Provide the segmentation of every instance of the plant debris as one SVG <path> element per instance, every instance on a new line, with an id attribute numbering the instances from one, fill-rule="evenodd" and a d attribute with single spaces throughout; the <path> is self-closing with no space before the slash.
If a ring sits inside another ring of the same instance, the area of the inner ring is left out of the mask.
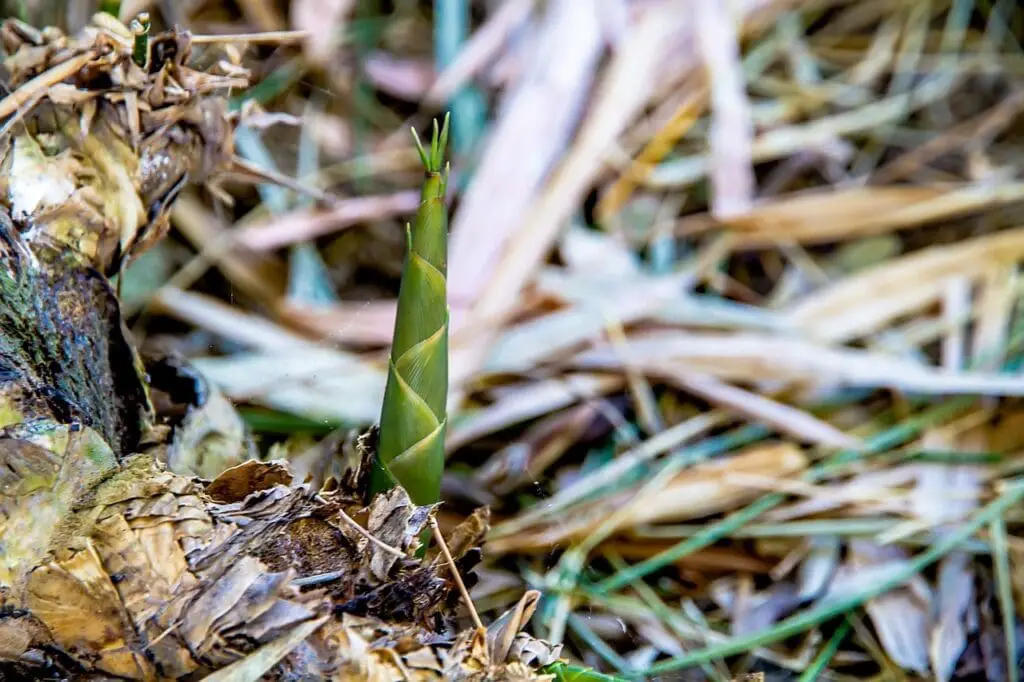
<path id="1" fill-rule="evenodd" d="M 32 315 L 4 299 L 0 413 L 15 470 L 1 472 L 7 575 L 66 557 L 43 551 L 76 536 L 97 502 L 85 493 L 119 477 L 127 461 L 194 491 L 138 499 L 203 499 L 195 527 L 235 528 L 212 508 L 265 528 L 282 504 L 306 511 L 246 545 L 267 575 L 294 574 L 266 593 L 313 614 L 296 626 L 243 644 L 217 639 L 245 625 L 214 617 L 201 642 L 226 663 L 211 674 L 255 679 L 303 661 L 331 662 L 319 648 L 329 635 L 385 677 L 441 675 L 446 665 L 479 671 L 482 654 L 518 659 L 559 679 L 805 680 L 920 677 L 940 680 L 1019 679 L 1024 587 L 1020 474 L 1024 440 L 1021 117 L 1024 9 L 1012 1 L 530 0 L 375 3 L 334 0 L 121 2 L 119 19 L 89 19 L 84 2 L 28 2 L 14 4 L 29 16 L 4 24 L 4 95 L 0 109 L 0 198 L 10 218 L 0 250 Z M 367 497 L 366 455 L 374 450 L 406 243 L 404 225 L 417 209 L 423 169 L 408 135 L 451 113 L 449 306 L 450 372 L 440 507 Z M 82 654 L 45 644 L 46 628 L 12 606 L 0 622 L 0 640 L 30 652 L 8 664 L 78 671 Z M 473 602 L 468 608 L 429 532 L 440 526 Z M 131 21 L 149 11 L 148 68 L 138 67 Z M 259 580 L 224 603 L 255 604 Z M 382 620 L 373 610 L 385 610 L 425 622 Z M 67 333 L 40 345 L 41 324 Z M 137 165 L 135 151 L 171 161 Z M 116 274 L 122 309 L 103 276 Z M 81 451 L 93 458 L 58 468 Z M 148 520 L 125 518 L 137 534 Z"/>
<path id="2" fill-rule="evenodd" d="M 363 439 L 357 475 L 319 487 L 293 477 L 286 462 L 258 461 L 240 420 L 219 392 L 188 376 L 182 364 L 147 358 L 167 396 L 184 396 L 187 411 L 177 425 L 157 422 L 144 367 L 122 320 L 115 292 L 106 278 L 157 243 L 167 230 L 170 204 L 184 184 L 203 180 L 215 188 L 218 174 L 232 168 L 231 130 L 238 118 L 227 110 L 224 90 L 244 83 L 243 70 L 219 59 L 209 72 L 187 66 L 192 49 L 187 31 L 152 35 L 146 70 L 133 57 L 134 43 L 109 15 L 102 15 L 74 38 L 9 20 L 2 26 L 11 93 L 0 105 L 11 118 L 3 139 L 5 177 L 0 207 L 0 287 L 0 451 L 4 474 L 0 492 L 0 597 L 0 674 L 63 679 L 183 679 L 203 675 L 213 679 L 397 679 L 415 671 L 416 679 L 548 679 L 538 670 L 558 660 L 559 649 L 522 633 L 532 610 L 521 606 L 489 631 L 458 630 L 453 607 L 458 598 L 451 571 L 469 571 L 480 558 L 475 547 L 486 531 L 486 513 L 476 514 L 453 538 L 458 549 L 452 565 L 420 557 L 420 536 L 437 509 L 413 505 L 403 488 L 366 499 L 370 440 Z"/>

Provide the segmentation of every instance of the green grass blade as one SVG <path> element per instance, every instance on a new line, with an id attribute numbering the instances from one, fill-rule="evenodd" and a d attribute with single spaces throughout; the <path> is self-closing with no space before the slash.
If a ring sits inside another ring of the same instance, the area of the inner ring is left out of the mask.
<path id="1" fill-rule="evenodd" d="M 785 494 L 771 493 L 760 498 L 747 507 L 705 527 L 701 532 L 668 549 L 598 583 L 594 589 L 599 592 L 607 592 L 619 589 L 726 537 L 739 528 L 782 503 L 786 498 Z M 842 452 L 812 470 L 805 479 L 812 481 L 819 480 L 836 469 L 866 454 L 879 453 L 908 440 L 928 426 L 966 409 L 972 404 L 973 398 L 965 397 L 933 407 L 917 417 L 881 433 L 868 441 L 866 453 L 859 453 L 850 451 Z"/>
<path id="2" fill-rule="evenodd" d="M 738 654 L 786 639 L 854 609 L 875 597 L 907 583 L 912 577 L 940 559 L 987 524 L 1002 517 L 1010 508 L 1019 504 L 1024 497 L 1024 481 L 1016 480 L 1008 483 L 1003 493 L 987 505 L 971 520 L 950 533 L 878 582 L 833 602 L 816 607 L 781 621 L 766 630 L 697 651 L 653 665 L 644 673 L 650 675 L 661 674 L 697 665 L 703 662 Z"/>
<path id="3" fill-rule="evenodd" d="M 1015 602 L 1013 598 L 1011 571 L 1006 524 L 1001 516 L 991 521 L 990 532 L 992 540 L 993 560 L 996 577 L 998 599 L 1002 616 L 1006 648 L 1008 682 L 1018 682 L 1019 678 L 1018 659 L 1015 616 L 1016 612 Z"/>
<path id="4" fill-rule="evenodd" d="M 591 629 L 582 618 L 575 614 L 569 614 L 567 623 L 574 633 L 582 639 L 591 650 L 615 668 L 622 674 L 628 678 L 634 677 L 630 665 L 610 646 Z"/>
<path id="5" fill-rule="evenodd" d="M 811 665 L 804 672 L 800 677 L 798 682 L 815 682 L 819 679 L 831 660 L 837 652 L 842 642 L 853 627 L 849 616 L 843 622 L 836 630 L 826 645 L 815 658 Z"/>
<path id="6" fill-rule="evenodd" d="M 624 682 L 624 678 L 618 677 L 597 672 L 591 669 L 569 664 L 559 661 L 545 667 L 542 672 L 546 674 L 554 675 L 557 682 Z"/>

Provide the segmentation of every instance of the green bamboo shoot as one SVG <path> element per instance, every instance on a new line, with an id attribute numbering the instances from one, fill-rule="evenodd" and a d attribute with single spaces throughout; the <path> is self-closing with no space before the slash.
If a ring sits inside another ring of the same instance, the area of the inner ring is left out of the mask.
<path id="1" fill-rule="evenodd" d="M 448 338 L 449 316 L 446 293 L 448 216 L 445 197 L 448 173 L 444 158 L 448 135 L 448 116 L 439 132 L 436 120 L 429 150 L 425 150 L 414 130 L 413 134 L 426 173 L 421 192 L 421 202 L 412 227 L 407 226 L 407 251 L 403 267 L 390 360 L 380 422 L 377 475 L 374 487 L 379 490 L 397 482 L 405 488 L 416 504 L 429 504 L 438 501 L 444 462 L 444 445 L 447 421 L 446 408 L 448 385 Z"/>

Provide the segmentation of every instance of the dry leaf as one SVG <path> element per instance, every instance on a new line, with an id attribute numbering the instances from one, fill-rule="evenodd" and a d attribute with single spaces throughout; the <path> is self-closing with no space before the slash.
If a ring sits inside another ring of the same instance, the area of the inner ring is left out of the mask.
<path id="1" fill-rule="evenodd" d="M 899 667 L 924 675 L 929 672 L 929 631 L 931 627 L 931 604 L 921 600 L 921 592 L 908 587 L 901 587 L 876 596 L 868 601 L 865 608 L 886 652 Z M 851 570 L 860 571 L 870 568 L 892 571 L 894 567 L 891 561 L 905 561 L 905 553 L 897 547 L 883 547 L 866 540 L 855 540 L 851 542 L 849 565 Z"/>
<path id="2" fill-rule="evenodd" d="M 920 225 L 925 223 L 1016 201 L 1024 196 L 1024 184 L 1015 183 L 1010 185 L 984 186 L 923 187 L 913 186 L 873 186 L 809 191 L 776 197 L 759 202 L 747 213 L 729 218 L 723 224 L 737 233 L 741 247 L 756 248 L 787 243 L 815 244 L 886 233 Z"/>
<path id="3" fill-rule="evenodd" d="M 970 631 L 968 611 L 974 608 L 974 575 L 969 564 L 969 556 L 956 551 L 946 556 L 939 564 L 936 597 L 938 612 L 931 634 L 929 652 L 932 667 L 937 679 L 944 682 L 953 678 L 955 668 L 967 644 Z"/>

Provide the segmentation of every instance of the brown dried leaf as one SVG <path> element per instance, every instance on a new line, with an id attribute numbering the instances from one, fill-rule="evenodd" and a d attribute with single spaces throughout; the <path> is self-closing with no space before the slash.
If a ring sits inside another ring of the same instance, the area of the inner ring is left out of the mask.
<path id="1" fill-rule="evenodd" d="M 446 679 L 466 681 L 483 678 L 490 669 L 491 665 L 485 630 L 476 629 L 463 632 L 455 641 L 445 660 L 444 675 Z"/>
<path id="2" fill-rule="evenodd" d="M 636 500 L 626 495 L 621 495 L 621 501 L 629 500 L 632 511 L 622 522 L 622 527 L 630 527 L 644 523 L 700 517 L 727 510 L 761 494 L 758 489 L 743 484 L 742 477 L 764 476 L 769 479 L 785 479 L 802 471 L 808 464 L 808 459 L 801 449 L 789 442 L 772 445 L 752 446 L 731 457 L 718 459 L 682 472 L 662 489 L 641 500 Z"/>
<path id="3" fill-rule="evenodd" d="M 508 660 L 515 637 L 525 628 L 536 609 L 541 595 L 539 591 L 531 590 L 526 592 L 517 604 L 488 626 L 486 637 L 491 660 L 500 663 Z"/>
<path id="4" fill-rule="evenodd" d="M 257 682 L 282 659 L 298 647 L 328 620 L 326 616 L 303 623 L 290 632 L 267 644 L 243 659 L 221 669 L 203 678 L 204 682 Z"/>
<path id="5" fill-rule="evenodd" d="M 806 332 L 809 337 L 824 341 L 841 342 L 882 329 L 895 319 L 922 309 L 938 300 L 952 279 L 961 278 L 975 281 L 995 267 L 1012 265 L 1024 258 L 1024 229 L 1020 227 L 978 237 L 952 245 L 934 246 L 881 264 L 815 292 L 793 305 L 788 314 L 792 323 Z"/>
<path id="6" fill-rule="evenodd" d="M 887 233 L 950 217 L 1016 201 L 1024 194 L 1024 185 L 1014 184 L 1003 186 L 885 186 L 851 187 L 836 190 L 799 192 L 757 202 L 748 213 L 731 217 L 723 223 L 737 233 L 739 244 L 745 248 L 756 248 L 783 243 L 815 244 Z"/>
<path id="7" fill-rule="evenodd" d="M 420 535 L 427 526 L 433 507 L 422 507 L 414 505 L 403 488 L 396 487 L 378 496 L 371 503 L 367 525 L 367 531 L 383 543 L 404 553 L 415 550 Z M 386 581 L 392 568 L 398 560 L 398 556 L 372 545 L 366 549 L 370 551 L 369 567 L 372 574 L 381 582 Z"/>
<path id="8" fill-rule="evenodd" d="M 0 429 L 0 459 L 7 474 L 0 479 L 0 535 L 3 539 L 3 551 L 0 555 L 0 585 L 19 583 L 28 571 L 46 556 L 55 539 L 67 532 L 67 513 L 91 493 L 91 487 L 114 471 L 117 465 L 115 455 L 94 430 L 87 427 L 74 428 L 38 421 L 31 426 L 20 424 Z"/>
<path id="9" fill-rule="evenodd" d="M 490 528 L 490 509 L 486 507 L 479 507 L 453 530 L 447 541 L 451 555 L 456 560 L 460 558 L 473 548 L 481 544 Z M 438 561 L 442 560 L 439 555 Z"/>
<path id="10" fill-rule="evenodd" d="M 27 598 L 25 603 L 34 617 L 44 623 L 56 643 L 67 650 L 88 652 L 99 656 L 94 665 L 99 670 L 132 679 L 151 678 L 157 673 L 152 663 L 143 655 L 141 642 L 135 641 L 129 625 L 130 621 L 114 585 L 102 564 L 102 560 L 93 547 L 87 546 L 80 551 L 40 566 L 32 572 L 26 584 Z"/>
<path id="11" fill-rule="evenodd" d="M 238 465 L 223 472 L 205 488 L 205 492 L 213 500 L 221 504 L 226 504 L 243 501 L 250 494 L 279 485 L 288 486 L 292 481 L 292 477 L 285 463 L 249 461 Z"/>

